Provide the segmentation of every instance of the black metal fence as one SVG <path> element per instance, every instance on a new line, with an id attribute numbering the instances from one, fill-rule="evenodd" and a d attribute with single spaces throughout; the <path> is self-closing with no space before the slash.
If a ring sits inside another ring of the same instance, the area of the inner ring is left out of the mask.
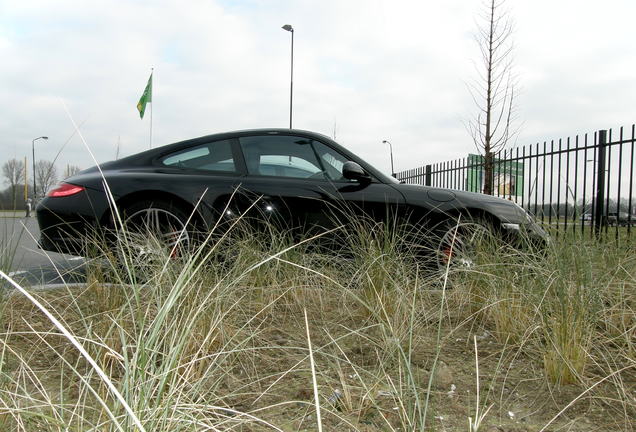
<path id="1" fill-rule="evenodd" d="M 505 150 L 494 156 L 491 189 L 494 195 L 515 201 L 557 232 L 566 231 L 610 232 L 610 226 L 618 236 L 621 229 L 631 234 L 632 227 L 636 227 L 636 203 L 634 181 L 634 145 L 636 141 L 635 124 L 629 128 L 620 128 L 617 132 L 611 129 L 532 145 Z M 466 158 L 431 164 L 397 173 L 396 178 L 408 183 L 479 192 L 484 191 L 484 157 L 477 155 L 470 155 Z"/>

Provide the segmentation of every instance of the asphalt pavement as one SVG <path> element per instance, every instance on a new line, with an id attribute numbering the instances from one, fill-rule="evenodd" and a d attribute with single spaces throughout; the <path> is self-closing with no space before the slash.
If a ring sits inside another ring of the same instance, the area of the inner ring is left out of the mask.
<path id="1" fill-rule="evenodd" d="M 39 249 L 37 242 L 39 231 L 37 222 L 34 217 L 9 217 L 0 214 L 0 242 L 2 266 L 10 270 L 9 275 L 22 285 L 35 286 L 65 283 L 76 283 L 85 281 L 85 260 L 81 257 L 50 252 Z M 3 279 L 0 283 L 0 287 L 11 286 Z M 9 264 L 6 258 L 12 256 L 13 258 Z"/>

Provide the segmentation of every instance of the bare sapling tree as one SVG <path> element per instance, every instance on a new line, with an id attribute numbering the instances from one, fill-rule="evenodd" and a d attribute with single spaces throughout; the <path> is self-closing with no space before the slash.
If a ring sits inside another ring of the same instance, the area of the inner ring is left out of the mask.
<path id="1" fill-rule="evenodd" d="M 506 147 L 513 140 L 519 130 L 515 126 L 515 90 L 516 78 L 513 72 L 512 38 L 513 28 L 509 15 L 505 8 L 505 0 L 486 0 L 477 23 L 478 30 L 474 36 L 481 53 L 480 61 L 475 63 L 477 78 L 469 84 L 470 93 L 478 109 L 477 114 L 467 125 L 474 143 L 479 153 L 483 154 L 484 161 L 483 194 L 493 194 L 495 163 L 495 155 Z"/>
<path id="2" fill-rule="evenodd" d="M 25 166 L 24 167 L 24 162 L 16 159 L 11 159 L 3 164 L 2 169 L 2 173 L 6 183 L 9 185 L 11 191 L 12 203 L 14 209 L 16 208 L 17 194 L 18 186 L 23 179 Z"/>
<path id="3" fill-rule="evenodd" d="M 57 170 L 55 166 L 52 162 L 45 160 L 41 160 L 36 163 L 35 170 L 36 182 L 38 189 L 38 193 L 43 196 L 51 187 L 57 183 L 58 179 L 57 174 Z"/>

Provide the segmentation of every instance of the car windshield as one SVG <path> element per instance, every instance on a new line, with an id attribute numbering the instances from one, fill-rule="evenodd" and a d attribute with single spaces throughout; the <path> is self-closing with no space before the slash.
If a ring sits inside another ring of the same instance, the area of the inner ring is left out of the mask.
<path id="1" fill-rule="evenodd" d="M 383 172 L 374 166 L 372 165 L 376 172 L 374 174 L 381 179 L 382 182 L 386 183 L 397 184 L 401 183 L 400 180 L 399 180 L 392 176 Z"/>
<path id="2" fill-rule="evenodd" d="M 343 180 L 342 175 L 342 169 L 346 161 L 351 160 L 351 158 L 341 154 L 329 147 L 315 140 L 314 144 L 317 151 L 329 178 L 333 180 Z M 362 164 L 362 165 L 372 169 L 371 174 L 383 183 L 390 183 L 395 184 L 400 183 L 400 181 L 391 176 L 385 174 L 373 166 L 364 161 L 358 156 L 353 160 Z"/>
<path id="3" fill-rule="evenodd" d="M 394 177 L 389 175 L 382 173 L 386 179 L 390 182 L 394 184 L 398 184 L 402 182 L 401 181 Z"/>

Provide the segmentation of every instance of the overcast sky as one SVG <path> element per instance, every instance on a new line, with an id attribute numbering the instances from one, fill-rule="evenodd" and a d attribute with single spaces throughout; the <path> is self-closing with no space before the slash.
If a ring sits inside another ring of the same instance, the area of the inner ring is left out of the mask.
<path id="1" fill-rule="evenodd" d="M 72 117 L 99 162 L 115 159 L 119 141 L 121 157 L 149 147 L 150 107 L 141 121 L 135 106 L 154 66 L 153 142 L 155 146 L 217 132 L 260 127 L 289 127 L 290 34 L 280 28 L 284 23 L 294 26 L 294 127 L 328 134 L 377 167 L 390 172 L 389 152 L 382 139 L 393 142 L 396 171 L 459 157 L 475 151 L 465 124 L 477 111 L 466 86 L 476 75 L 474 64 L 480 54 L 473 37 L 482 0 L 311 0 L 65 1 L 0 0 L 0 163 L 8 159 L 30 157 L 32 139 L 45 134 L 51 139 L 36 141 L 36 158 L 51 160 L 60 152 L 57 162 L 61 171 L 66 164 L 88 167 L 94 164 L 74 129 Z M 517 103 L 520 130 L 517 145 L 635 123 L 636 89 L 636 2 L 632 0 L 508 0 L 507 7 L 514 22 L 514 66 L 520 82 Z"/>

